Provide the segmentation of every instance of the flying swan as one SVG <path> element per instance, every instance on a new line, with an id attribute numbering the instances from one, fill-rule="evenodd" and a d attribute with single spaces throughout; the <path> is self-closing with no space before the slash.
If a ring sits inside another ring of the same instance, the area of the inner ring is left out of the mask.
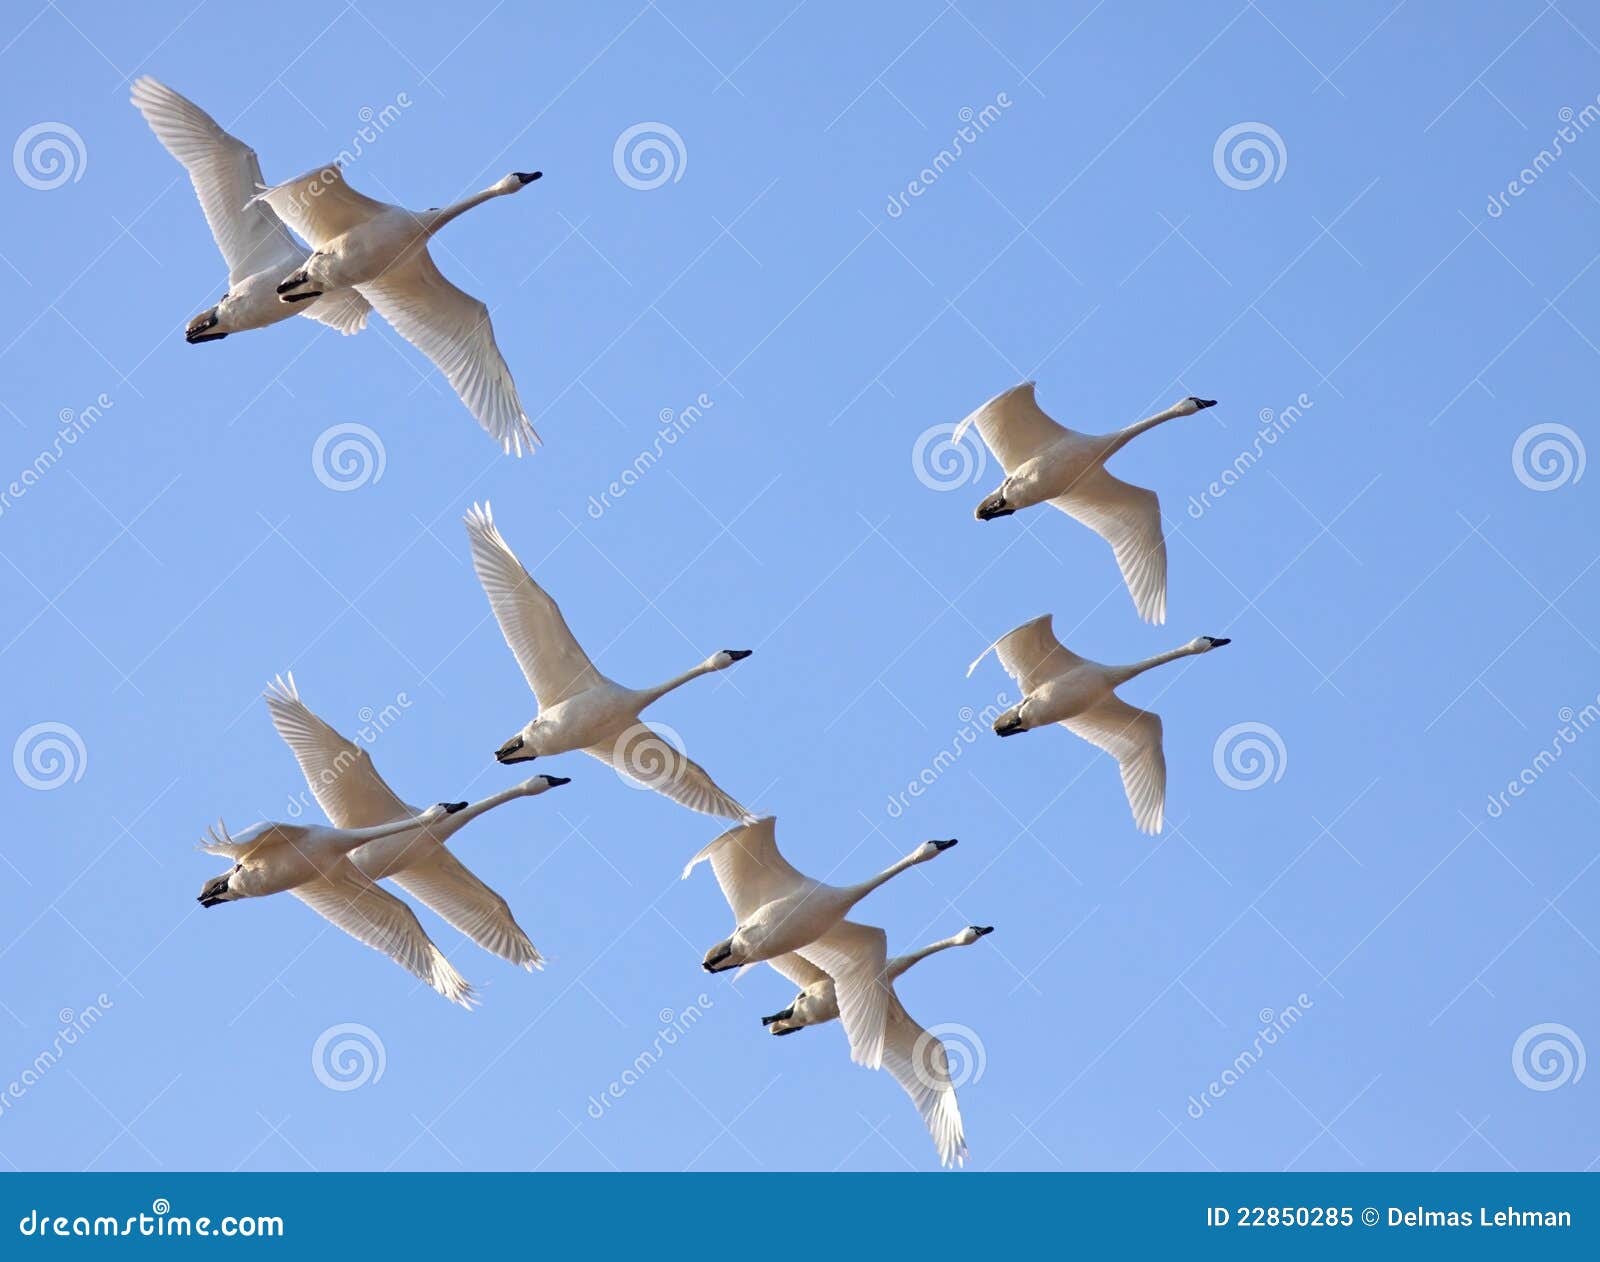
<path id="1" fill-rule="evenodd" d="M 331 163 L 257 194 L 296 232 L 312 244 L 313 253 L 289 264 L 274 287 L 284 304 L 297 304 L 351 286 L 443 373 L 467 409 L 507 453 L 533 449 L 540 441 L 523 409 L 513 380 L 497 345 L 486 305 L 449 282 L 433 262 L 426 243 L 445 225 L 469 209 L 498 197 L 514 194 L 543 174 L 512 172 L 489 187 L 449 206 L 416 212 L 375 200 L 350 189 L 337 163 Z"/>
<path id="2" fill-rule="evenodd" d="M 349 855 L 352 863 L 370 881 L 390 879 L 484 949 L 530 971 L 543 966 L 543 958 L 514 918 L 506 901 L 476 876 L 446 847 L 452 836 L 478 815 L 516 798 L 536 796 L 570 781 L 562 776 L 537 776 L 455 812 L 432 827 L 396 833 L 363 845 Z M 389 823 L 417 816 L 418 809 L 400 800 L 376 770 L 369 753 L 342 736 L 301 702 L 292 672 L 269 685 L 265 698 L 274 727 L 293 753 L 318 804 L 336 828 L 352 829 Z"/>
<path id="3" fill-rule="evenodd" d="M 840 1019 L 850 1043 L 853 1061 L 877 1069 L 885 1059 L 885 1026 L 891 993 L 886 983 L 886 937 L 882 929 L 844 920 L 852 907 L 891 878 L 956 846 L 957 840 L 930 840 L 870 879 L 850 886 L 832 886 L 805 876 L 789 864 L 776 847 L 775 818 L 770 816 L 728 830 L 703 848 L 682 871 L 685 879 L 701 861 L 709 860 L 721 890 L 737 920 L 734 934 L 708 950 L 701 966 L 712 974 L 793 953 L 833 979 Z"/>
<path id="4" fill-rule="evenodd" d="M 894 989 L 894 982 L 919 961 L 951 947 L 970 945 L 993 931 L 993 927 L 970 926 L 959 933 L 908 954 L 888 959 L 884 971 L 888 992 L 883 1063 L 914 1103 L 930 1132 L 943 1165 L 961 1165 L 969 1154 L 944 1044 L 907 1014 Z M 773 1035 L 781 1036 L 837 1019 L 839 1012 L 833 979 L 794 952 L 768 961 L 769 965 L 802 989 L 790 1007 L 761 1020 Z"/>
<path id="5" fill-rule="evenodd" d="M 752 818 L 747 810 L 719 787 L 702 767 L 667 744 L 640 721 L 642 712 L 660 698 L 693 679 L 726 668 L 751 655 L 751 650 L 723 650 L 686 672 L 650 689 L 629 689 L 601 675 L 570 631 L 556 603 L 530 576 L 497 530 L 487 501 L 465 516 L 475 570 L 504 636 L 538 702 L 539 714 L 496 751 L 495 758 L 504 765 L 580 749 L 691 810 L 732 819 Z"/>
<path id="6" fill-rule="evenodd" d="M 202 907 L 288 891 L 340 929 L 391 958 L 450 1001 L 469 1008 L 475 1000 L 473 989 L 457 972 L 429 938 L 409 906 L 365 877 L 348 856 L 363 845 L 392 835 L 427 826 L 467 807 L 467 803 L 437 804 L 416 816 L 372 827 L 351 830 L 265 821 L 231 837 L 219 820 L 199 849 L 234 861 L 232 869 L 206 882 L 197 898 Z"/>
<path id="7" fill-rule="evenodd" d="M 1091 528 L 1111 545 L 1120 570 L 1141 619 L 1157 624 L 1165 622 L 1167 559 L 1158 499 L 1155 492 L 1123 482 L 1104 469 L 1105 461 L 1136 436 L 1168 420 L 1214 406 L 1216 401 L 1189 396 L 1164 411 L 1108 435 L 1084 435 L 1058 424 L 1037 406 L 1034 382 L 1027 382 L 997 396 L 959 422 L 951 440 L 958 443 L 973 424 L 1008 474 L 998 490 L 981 502 L 974 515 L 985 522 L 1046 501 Z"/>
<path id="8" fill-rule="evenodd" d="M 990 651 L 996 651 L 1003 668 L 1017 681 L 1024 694 L 1022 701 L 997 717 L 993 730 L 1002 738 L 1056 722 L 1116 758 L 1135 824 L 1141 833 L 1156 834 L 1162 830 L 1166 774 L 1160 716 L 1131 706 L 1115 695 L 1114 688 L 1154 667 L 1187 656 L 1206 653 L 1232 641 L 1204 635 L 1182 646 L 1131 665 L 1111 666 L 1084 659 L 1064 647 L 1054 636 L 1051 615 L 1043 615 L 1009 632 L 984 651 L 968 668 L 968 677 Z"/>
<path id="9" fill-rule="evenodd" d="M 228 268 L 227 291 L 216 305 L 191 319 L 184 335 L 190 344 L 219 340 L 232 333 L 269 326 L 297 313 L 277 299 L 277 283 L 304 258 L 305 252 L 270 206 L 252 201 L 263 182 L 258 157 L 251 148 L 221 128 L 212 117 L 189 100 L 148 75 L 133 81 L 130 98 L 163 146 L 186 168 L 214 239 Z M 309 306 L 297 311 L 348 335 L 362 330 L 371 309 L 366 299 L 351 289 L 331 288 Z"/>

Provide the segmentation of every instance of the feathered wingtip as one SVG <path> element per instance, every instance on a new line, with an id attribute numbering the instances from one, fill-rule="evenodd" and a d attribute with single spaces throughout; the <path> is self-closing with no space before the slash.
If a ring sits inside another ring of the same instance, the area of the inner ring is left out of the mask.
<path id="1" fill-rule="evenodd" d="M 959 443 L 982 413 L 1020 391 L 1027 391 L 1031 396 L 1035 388 L 1035 381 L 1028 380 L 995 396 L 970 413 L 956 426 L 951 439 L 952 443 Z"/>
<path id="2" fill-rule="evenodd" d="M 704 847 L 686 864 L 681 873 L 680 879 L 686 880 L 698 864 L 709 859 L 722 844 L 735 834 L 766 819 L 771 816 L 751 816 L 748 812 L 739 824 L 721 833 Z"/>
<path id="3" fill-rule="evenodd" d="M 262 694 L 269 702 L 273 700 L 297 703 L 301 701 L 292 670 L 277 675 Z"/>
<path id="4" fill-rule="evenodd" d="M 432 947 L 430 984 L 438 993 L 449 1001 L 470 1011 L 482 1003 L 475 987 L 466 981 L 436 947 Z"/>
<path id="5" fill-rule="evenodd" d="M 201 852 L 228 857 L 235 857 L 246 848 L 235 842 L 227 831 L 223 820 L 219 817 L 215 824 L 207 828 L 206 839 L 197 844 L 196 849 Z"/>

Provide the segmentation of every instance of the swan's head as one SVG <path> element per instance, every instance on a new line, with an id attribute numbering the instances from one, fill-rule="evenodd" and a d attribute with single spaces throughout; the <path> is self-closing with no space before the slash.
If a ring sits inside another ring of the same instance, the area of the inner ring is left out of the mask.
<path id="1" fill-rule="evenodd" d="M 504 765 L 534 760 L 541 753 L 539 719 L 534 719 L 527 724 L 515 735 L 500 746 L 495 753 L 496 760 Z"/>
<path id="2" fill-rule="evenodd" d="M 706 661 L 707 668 L 713 671 L 725 669 L 753 654 L 753 650 L 721 650 Z"/>
<path id="3" fill-rule="evenodd" d="M 520 787 L 526 796 L 535 796 L 543 793 L 553 788 L 562 786 L 570 783 L 570 778 L 550 775 L 538 775 L 524 781 Z"/>
<path id="4" fill-rule="evenodd" d="M 994 931 L 992 926 L 969 926 L 958 935 L 960 945 L 970 945 L 980 938 L 989 934 Z"/>
<path id="5" fill-rule="evenodd" d="M 196 315 L 186 326 L 185 339 L 188 344 L 198 344 L 226 337 L 230 330 L 229 311 L 230 295 L 225 293 L 217 305 Z"/>
<path id="6" fill-rule="evenodd" d="M 929 840 L 922 844 L 913 854 L 913 861 L 919 863 L 928 861 L 945 851 L 957 845 L 957 839 L 947 839 L 943 840 Z"/>
<path id="7" fill-rule="evenodd" d="M 542 171 L 532 172 L 511 172 L 495 185 L 495 191 L 500 194 L 508 194 L 516 192 L 542 177 Z"/>
<path id="8" fill-rule="evenodd" d="M 702 964 L 703 969 L 711 974 L 741 967 L 745 962 L 742 951 L 736 948 L 736 935 L 715 945 L 706 952 Z"/>
<path id="9" fill-rule="evenodd" d="M 1231 638 L 1221 638 L 1209 636 L 1201 636 L 1190 642 L 1187 648 L 1190 652 L 1197 653 L 1208 652 L 1231 643 Z"/>
<path id="10" fill-rule="evenodd" d="M 241 865 L 236 865 L 229 872 L 209 880 L 203 886 L 197 900 L 202 907 L 208 908 L 223 902 L 236 900 L 237 896 L 229 891 L 229 884 L 232 876 L 240 870 Z"/>
<path id="11" fill-rule="evenodd" d="M 1201 410 L 1215 406 L 1218 401 L 1204 399 L 1194 396 L 1189 396 L 1174 405 L 1172 411 L 1176 414 L 1182 416 L 1191 415 Z"/>

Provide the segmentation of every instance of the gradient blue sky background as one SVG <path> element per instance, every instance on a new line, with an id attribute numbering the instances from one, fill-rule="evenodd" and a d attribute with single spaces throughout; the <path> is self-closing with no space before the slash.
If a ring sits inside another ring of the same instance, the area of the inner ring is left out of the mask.
<path id="1" fill-rule="evenodd" d="M 1586 732 L 1496 819 L 1486 805 L 1600 690 L 1593 474 L 1580 478 L 1600 335 L 1600 128 L 1585 132 L 1495 219 L 1486 206 L 1600 90 L 1600 25 L 1577 5 L 1294 4 L 753 6 L 280 5 L 262 26 L 222 6 L 61 4 L 10 10 L 0 42 L 0 140 L 58 121 L 82 138 L 73 180 L 43 191 L 5 173 L 0 475 L 9 481 L 54 443 L 61 416 L 109 399 L 91 430 L 0 516 L 1 754 L 37 723 L 69 725 L 85 751 L 49 791 L 0 775 L 0 1078 L 15 1079 L 102 991 L 114 1006 L 0 1117 L 0 1156 L 16 1168 L 932 1168 L 928 1136 L 891 1080 L 850 1066 L 837 1027 L 773 1041 L 757 1025 L 792 989 L 766 968 L 734 985 L 697 967 L 732 919 L 708 873 L 680 884 L 679 867 L 720 828 L 573 755 L 550 763 L 572 786 L 474 823 L 456 849 L 509 900 L 552 965 L 529 977 L 423 918 L 486 1001 L 468 1016 L 286 897 L 202 912 L 193 896 L 218 863 L 189 849 L 209 822 L 282 817 L 303 785 L 258 696 L 275 671 L 294 668 L 307 701 L 347 733 L 387 705 L 403 711 L 371 747 L 380 770 L 412 801 L 484 796 L 512 779 L 489 755 L 533 710 L 470 568 L 460 514 L 482 496 L 607 674 L 642 685 L 733 646 L 756 656 L 653 711 L 733 793 L 778 817 L 781 843 L 803 870 L 855 880 L 932 835 L 963 843 L 860 908 L 900 948 L 991 922 L 993 937 L 920 967 L 901 994 L 924 1023 L 959 1023 L 974 1062 L 960 1101 L 978 1168 L 1586 1168 L 1600 1158 L 1600 1071 L 1536 1092 L 1512 1070 L 1519 1035 L 1554 1022 L 1598 1052 L 1600 733 Z M 443 271 L 485 300 L 545 449 L 520 463 L 500 456 L 433 372 L 381 322 L 347 341 L 303 319 L 201 348 L 182 343 L 183 322 L 220 296 L 224 272 L 186 180 L 126 99 L 134 74 L 164 79 L 256 146 L 268 178 L 286 178 L 349 147 L 365 110 L 410 101 L 348 174 L 363 192 L 423 208 L 532 166 L 545 181 L 454 224 L 438 242 Z M 1112 467 L 1162 496 L 1172 558 L 1167 627 L 1139 624 L 1101 541 L 1045 509 L 983 526 L 970 513 L 1000 477 L 994 462 L 952 490 L 930 490 L 913 465 L 918 437 L 1030 375 L 1051 412 L 1082 429 L 1113 429 L 1193 391 L 1222 405 L 1137 441 Z M 963 744 L 969 715 L 1012 687 L 992 662 L 968 681 L 964 667 L 994 636 L 1047 609 L 1070 645 L 1097 660 L 1133 660 L 1209 632 L 1234 646 L 1136 681 L 1125 695 L 1165 718 L 1169 831 L 1137 836 L 1112 763 L 1060 730 Z M 348 1021 L 377 1032 L 383 1077 L 336 1093 L 312 1072 L 318 1035 Z M 380 436 L 382 478 L 337 494 L 313 470 L 318 435 L 352 422 Z M 680 179 L 639 191 L 612 168 L 618 135 L 649 120 L 681 136 Z M 1213 770 L 1217 737 L 1238 723 L 1272 728 L 1282 777 L 1239 792 Z M 1240 190 L 1213 169 L 1218 136 L 1245 121 L 1276 131 L 1275 180 Z M 708 397 L 701 421 L 598 518 L 586 506 L 653 442 L 659 416 Z M 998 93 L 1013 104 L 897 219 L 887 204 Z M 1185 1107 L 1303 993 L 1303 1019 L 1197 1121 Z M 1185 507 L 1302 394 L 1302 419 L 1207 512 Z M 704 1017 L 596 1121 L 588 1104 L 691 1005 Z M 1521 433 L 1565 424 L 1566 471 L 1519 479 L 1511 455 Z M 963 756 L 897 818 L 888 801 L 954 742 Z"/>

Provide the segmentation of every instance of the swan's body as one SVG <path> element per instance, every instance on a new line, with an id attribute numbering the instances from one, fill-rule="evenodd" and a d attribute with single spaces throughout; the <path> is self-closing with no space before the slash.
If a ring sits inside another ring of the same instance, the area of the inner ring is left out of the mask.
<path id="1" fill-rule="evenodd" d="M 775 841 L 775 817 L 768 817 L 728 830 L 702 849 L 683 870 L 685 879 L 699 862 L 709 859 L 717 881 L 737 920 L 734 934 L 707 951 L 702 967 L 714 973 L 794 953 L 832 979 L 836 1005 L 850 1043 L 853 1059 L 874 1069 L 882 1065 L 885 1052 L 885 1023 L 890 992 L 885 979 L 887 960 L 885 933 L 881 929 L 844 920 L 851 908 L 886 881 L 956 845 L 956 840 L 929 841 L 867 881 L 847 886 L 832 886 L 802 875 L 782 856 Z"/>
<path id="2" fill-rule="evenodd" d="M 429 826 L 466 807 L 466 803 L 436 805 L 421 814 L 374 827 L 349 829 L 270 822 L 258 824 L 233 837 L 219 824 L 200 850 L 232 859 L 235 867 L 205 883 L 197 900 L 206 908 L 225 902 L 289 892 L 346 933 L 384 953 L 453 1002 L 470 1007 L 474 992 L 428 937 L 410 907 L 365 876 L 349 858 L 358 847 L 388 836 Z"/>
<path id="3" fill-rule="evenodd" d="M 331 288 L 309 306 L 289 307 L 280 301 L 275 289 L 287 270 L 295 268 L 306 253 L 271 207 L 253 200 L 263 181 L 256 152 L 223 129 L 204 110 L 149 76 L 134 80 L 130 98 L 164 147 L 187 169 L 215 241 L 228 267 L 227 292 L 218 304 L 190 320 L 185 339 L 192 344 L 221 339 L 231 333 L 268 326 L 300 313 L 349 335 L 364 328 L 371 305 L 352 289 Z"/>
<path id="4" fill-rule="evenodd" d="M 996 651 L 1003 668 L 1016 680 L 1024 693 L 1023 700 L 996 718 L 993 729 L 1002 738 L 1057 722 L 1116 758 L 1136 826 L 1141 832 L 1156 834 L 1162 829 L 1166 775 L 1160 716 L 1131 706 L 1115 695 L 1114 688 L 1155 666 L 1187 656 L 1204 653 L 1229 643 L 1229 639 L 1202 636 L 1181 647 L 1131 665 L 1111 666 L 1084 659 L 1064 647 L 1054 636 L 1051 615 L 1043 615 L 1015 629 L 990 646 L 969 667 L 968 676 L 990 651 Z"/>
<path id="5" fill-rule="evenodd" d="M 353 288 L 441 371 L 473 416 L 507 452 L 532 450 L 539 440 L 521 405 L 513 380 L 496 343 L 487 307 L 446 279 L 428 254 L 428 241 L 441 227 L 469 209 L 497 197 L 513 194 L 541 176 L 539 172 L 509 174 L 497 183 L 451 206 L 417 212 L 378 201 L 349 188 L 337 164 L 330 164 L 260 193 L 256 204 L 266 203 L 314 248 L 284 269 L 274 286 L 283 304 L 299 304 L 342 289 Z"/>
<path id="6" fill-rule="evenodd" d="M 909 1016 L 894 989 L 894 982 L 919 961 L 947 948 L 970 945 L 992 931 L 992 927 L 969 926 L 959 934 L 887 961 L 884 974 L 888 988 L 883 1063 L 912 1100 L 927 1125 L 943 1165 L 962 1164 L 968 1154 L 947 1055 L 941 1041 Z M 775 969 L 802 989 L 788 1009 L 762 1019 L 772 1034 L 781 1036 L 836 1019 L 839 1012 L 833 979 L 795 953 L 767 961 Z"/>
<path id="7" fill-rule="evenodd" d="M 516 921 L 504 899 L 477 877 L 446 846 L 453 835 L 478 815 L 513 799 L 540 794 L 569 781 L 562 777 L 537 776 L 455 812 L 429 827 L 396 832 L 362 845 L 349 855 L 352 863 L 369 880 L 393 879 L 397 885 L 487 950 L 531 971 L 543 967 L 543 958 Z M 417 816 L 418 810 L 400 799 L 377 772 L 369 753 L 340 735 L 302 703 L 292 675 L 276 680 L 265 696 L 275 728 L 291 749 L 317 802 L 336 828 L 349 829 L 385 824 Z"/>
<path id="8" fill-rule="evenodd" d="M 629 689 L 601 675 L 574 637 L 552 598 L 534 582 L 496 528 L 487 502 L 466 516 L 474 566 L 503 634 L 538 701 L 539 715 L 501 746 L 494 756 L 505 765 L 580 749 L 692 810 L 733 819 L 749 818 L 749 812 L 716 784 L 704 769 L 653 734 L 641 721 L 641 713 L 659 698 L 699 676 L 721 670 L 750 655 L 748 650 L 723 650 L 687 672 L 653 688 Z"/>
<path id="9" fill-rule="evenodd" d="M 1063 427 L 1042 411 L 1036 402 L 1034 382 L 1027 382 L 995 397 L 961 421 L 952 438 L 957 443 L 973 424 L 1008 474 L 998 490 L 981 502 L 974 515 L 985 522 L 1046 501 L 1089 527 L 1111 544 L 1122 576 L 1141 618 L 1156 624 L 1165 622 L 1167 559 L 1158 498 L 1152 491 L 1123 482 L 1104 469 L 1105 461 L 1135 436 L 1159 424 L 1215 405 L 1215 401 L 1189 397 L 1162 412 L 1114 433 L 1088 436 Z"/>

